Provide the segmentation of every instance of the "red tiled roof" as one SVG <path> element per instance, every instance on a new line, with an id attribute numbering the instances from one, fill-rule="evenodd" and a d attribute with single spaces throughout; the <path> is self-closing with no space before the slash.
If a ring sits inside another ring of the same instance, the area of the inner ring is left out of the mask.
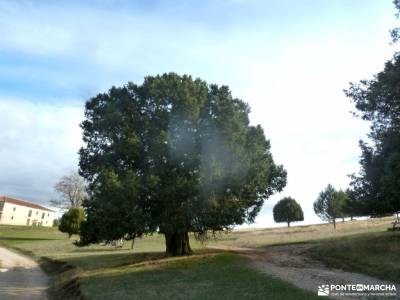
<path id="1" fill-rule="evenodd" d="M 8 197 L 4 196 L 0 196 L 0 202 L 4 202 L 11 203 L 22 206 L 30 207 L 36 209 L 44 210 L 47 211 L 54 212 L 54 211 L 47 208 L 39 205 L 37 204 L 22 200 L 15 199 Z"/>

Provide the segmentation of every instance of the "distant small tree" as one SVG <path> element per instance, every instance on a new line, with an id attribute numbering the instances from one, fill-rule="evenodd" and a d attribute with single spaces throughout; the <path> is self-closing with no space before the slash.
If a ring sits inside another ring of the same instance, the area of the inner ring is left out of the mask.
<path id="1" fill-rule="evenodd" d="M 302 209 L 300 205 L 293 198 L 289 197 L 286 197 L 282 199 L 274 206 L 273 210 L 273 214 L 275 222 L 279 223 L 284 222 L 286 222 L 289 228 L 291 222 L 302 221 L 304 220 L 304 217 Z"/>
<path id="2" fill-rule="evenodd" d="M 81 208 L 71 207 L 67 212 L 62 215 L 60 223 L 59 228 L 60 231 L 68 234 L 70 238 L 73 234 L 79 234 L 80 232 L 81 224 L 84 220 L 85 218 L 85 214 L 83 209 Z"/>
<path id="3" fill-rule="evenodd" d="M 83 178 L 76 172 L 71 172 L 71 173 L 60 178 L 60 180 L 56 183 L 54 187 L 55 191 L 59 194 L 59 198 L 51 200 L 50 202 L 52 206 L 63 209 L 67 209 L 70 207 L 81 207 L 83 201 L 87 196 L 85 183 Z"/>
<path id="4" fill-rule="evenodd" d="M 345 191 L 347 195 L 347 196 L 343 209 L 344 214 L 348 217 L 350 217 L 352 221 L 354 217 L 358 217 L 367 215 L 368 213 L 365 212 L 365 206 L 363 202 L 357 197 L 356 193 L 352 188 L 351 190 L 350 188 Z"/>
<path id="5" fill-rule="evenodd" d="M 55 227 L 58 227 L 60 224 L 60 220 L 61 222 L 60 218 L 57 218 L 53 220 L 53 225 L 51 226 Z"/>
<path id="6" fill-rule="evenodd" d="M 348 194 L 344 191 L 342 190 L 338 190 L 340 191 L 336 191 L 334 195 L 335 200 L 335 204 L 339 209 L 339 214 L 338 216 L 343 219 L 342 220 L 344 223 L 344 218 L 349 216 L 346 210 L 346 206 L 349 200 Z"/>
<path id="7" fill-rule="evenodd" d="M 336 228 L 336 218 L 342 217 L 343 215 L 344 197 L 341 191 L 337 192 L 332 185 L 329 184 L 324 191 L 322 191 L 317 199 L 314 203 L 314 210 L 317 215 L 324 221 L 328 221 L 333 223 L 335 230 Z"/>

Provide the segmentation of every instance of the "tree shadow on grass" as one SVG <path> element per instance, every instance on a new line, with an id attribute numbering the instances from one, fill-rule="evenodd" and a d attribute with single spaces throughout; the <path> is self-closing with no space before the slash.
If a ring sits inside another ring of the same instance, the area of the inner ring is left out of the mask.
<path id="1" fill-rule="evenodd" d="M 92 250 L 91 252 L 87 252 L 83 255 L 75 256 L 69 257 L 63 260 L 69 263 L 85 270 L 92 270 L 100 268 L 110 267 L 114 267 L 127 265 L 134 264 L 139 262 L 148 261 L 159 259 L 165 257 L 165 253 L 161 252 L 137 253 L 128 253 L 130 252 L 118 253 L 119 252 L 106 254 L 102 253 L 97 254 L 96 252 L 102 252 L 100 251 Z"/>
<path id="2" fill-rule="evenodd" d="M 92 253 L 88 252 L 83 255 L 72 256 L 64 259 L 64 261 L 83 269 L 84 270 L 94 270 L 100 268 L 104 268 L 125 266 L 137 264 L 142 263 L 152 263 L 163 260 L 167 257 L 165 252 L 126 252 L 122 253 L 118 252 L 106 254 L 102 253 L 97 254 L 97 252 L 102 252 L 100 251 L 92 250 Z M 210 249 L 201 249 L 194 252 L 193 256 L 202 255 L 221 252 L 220 250 Z"/>
<path id="3" fill-rule="evenodd" d="M 0 241 L 4 240 L 5 241 L 44 241 L 57 240 L 59 239 L 47 238 L 35 238 L 17 237 L 0 237 Z"/>
<path id="4" fill-rule="evenodd" d="M 77 245 L 76 248 L 71 252 L 78 253 L 83 253 L 102 252 L 112 252 L 116 253 L 123 252 L 125 253 L 130 251 L 130 254 L 135 253 L 132 251 L 135 251 L 128 248 L 119 248 L 104 246 L 96 246 L 96 248 L 78 247 Z"/>

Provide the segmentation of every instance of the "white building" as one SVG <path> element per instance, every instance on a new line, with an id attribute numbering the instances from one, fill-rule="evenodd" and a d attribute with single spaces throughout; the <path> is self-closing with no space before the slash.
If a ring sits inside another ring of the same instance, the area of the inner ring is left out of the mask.
<path id="1" fill-rule="evenodd" d="M 43 226 L 47 226 L 49 227 L 53 225 L 53 221 L 55 217 L 55 213 L 54 211 L 42 206 L 26 201 L 11 198 L 4 196 L 0 196 L 0 224 L 7 225 L 23 225 L 28 226 L 32 225 Z"/>

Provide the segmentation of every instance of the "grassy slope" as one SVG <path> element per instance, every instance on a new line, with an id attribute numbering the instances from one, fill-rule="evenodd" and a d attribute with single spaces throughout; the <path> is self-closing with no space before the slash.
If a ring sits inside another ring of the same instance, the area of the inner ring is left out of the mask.
<path id="1" fill-rule="evenodd" d="M 192 242 L 197 254 L 189 257 L 177 258 L 163 258 L 164 242 L 162 236 L 156 235 L 138 240 L 133 251 L 129 247 L 128 243 L 123 249 L 118 249 L 97 245 L 81 248 L 75 247 L 70 240 L 53 228 L 35 228 L 4 226 L 0 226 L 0 245 L 15 248 L 31 254 L 36 257 L 49 257 L 75 266 L 75 270 L 68 270 L 60 274 L 53 274 L 52 285 L 54 289 L 64 288 L 69 293 L 65 287 L 76 286 L 73 279 L 78 275 L 81 292 L 89 299 L 218 299 L 222 297 L 232 299 L 313 299 L 315 296 L 298 289 L 280 280 L 269 278 L 248 268 L 245 260 L 233 254 L 217 253 L 204 249 L 196 242 Z M 72 294 L 62 294 L 52 293 L 53 296 L 72 299 Z"/>
<path id="2" fill-rule="evenodd" d="M 332 224 L 302 226 L 298 226 L 290 228 L 283 227 L 279 228 L 251 230 L 242 230 L 223 235 L 216 243 L 227 245 L 246 247 L 264 247 L 269 245 L 305 242 L 311 242 L 316 243 L 316 247 L 310 251 L 310 255 L 314 258 L 320 260 L 333 267 L 344 269 L 350 271 L 363 273 L 390 281 L 400 282 L 400 232 L 388 232 L 387 229 L 392 227 L 391 222 L 395 219 L 392 217 L 343 222 L 337 222 L 337 229 L 334 231 Z"/>
<path id="3" fill-rule="evenodd" d="M 254 229 L 238 230 L 228 234 L 221 234 L 216 241 L 210 241 L 211 244 L 215 243 L 217 244 L 230 245 L 238 247 L 264 247 L 270 245 L 296 243 L 316 241 L 357 234 L 379 232 L 385 231 L 391 225 L 390 223 L 395 219 L 391 217 L 390 218 L 386 218 L 362 220 L 341 222 L 337 222 L 337 228 L 335 231 L 332 224 L 297 226 L 289 228 L 285 227 L 262 229 Z"/>
<path id="4" fill-rule="evenodd" d="M 314 258 L 318 259 L 324 262 L 329 266 L 367 274 L 383 279 L 400 283 L 400 232 L 379 232 L 377 233 L 363 234 L 332 239 L 327 241 L 320 242 L 311 250 L 310 255 Z"/>
<path id="5" fill-rule="evenodd" d="M 171 259 L 148 265 L 136 265 L 115 269 L 108 269 L 97 271 L 82 279 L 83 294 L 96 295 L 96 299 L 111 299 L 115 300 L 124 299 L 138 299 L 268 299 L 317 299 L 317 297 L 294 287 L 280 280 L 269 278 L 246 267 L 244 259 L 232 254 L 217 254 L 194 256 L 189 258 Z M 99 286 L 103 288 L 102 294 L 97 293 Z"/>

